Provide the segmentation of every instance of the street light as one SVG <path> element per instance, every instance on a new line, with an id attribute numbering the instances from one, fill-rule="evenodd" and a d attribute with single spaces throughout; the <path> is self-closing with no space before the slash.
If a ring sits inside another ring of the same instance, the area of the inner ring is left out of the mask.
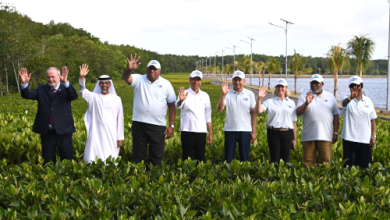
<path id="1" fill-rule="evenodd" d="M 387 95 L 386 108 L 386 112 L 390 112 L 389 101 L 390 85 L 390 28 L 389 30 L 389 34 L 388 51 L 388 63 L 387 80 Z M 389 18 L 389 29 L 390 27 L 390 16 Z M 390 8 L 389 9 L 390 11 Z"/>
<path id="2" fill-rule="evenodd" d="M 233 67 L 234 70 L 232 71 L 235 71 L 235 48 L 238 46 L 233 45 L 234 48 L 225 47 L 228 49 L 229 49 L 233 50 L 234 56 L 234 64 L 233 62 L 234 65 L 234 69 Z"/>
<path id="3" fill-rule="evenodd" d="M 277 27 L 281 28 L 285 30 L 286 40 L 286 61 L 285 65 L 286 69 L 285 67 L 286 81 L 287 79 L 287 38 L 288 24 L 295 24 L 293 23 L 283 19 L 279 19 L 281 20 L 285 22 L 286 22 L 286 28 L 285 28 L 281 26 L 275 25 L 269 22 L 269 24 L 274 26 Z"/>
<path id="4" fill-rule="evenodd" d="M 216 57 L 219 55 L 215 54 L 214 53 L 215 57 L 215 60 L 214 58 L 215 64 L 214 73 L 216 77 Z"/>
<path id="5" fill-rule="evenodd" d="M 221 79 L 223 79 L 223 69 L 224 71 L 223 67 L 224 69 L 223 58 L 223 54 L 224 50 L 222 50 L 222 52 L 217 51 L 217 53 L 221 53 L 222 55 L 222 68 L 221 75 Z"/>
<path id="6" fill-rule="evenodd" d="M 246 41 L 240 39 L 241 41 L 246 43 L 250 44 L 251 50 L 251 65 L 250 80 L 250 85 L 252 85 L 252 70 L 253 72 L 252 67 L 252 42 L 256 39 L 254 39 L 250 37 L 247 37 L 251 40 L 250 43 Z"/>

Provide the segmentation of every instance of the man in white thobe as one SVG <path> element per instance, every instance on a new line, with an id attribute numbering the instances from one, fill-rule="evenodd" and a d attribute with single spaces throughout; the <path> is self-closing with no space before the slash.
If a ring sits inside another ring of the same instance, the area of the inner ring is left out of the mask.
<path id="1" fill-rule="evenodd" d="M 87 138 L 84 156 L 84 161 L 88 163 L 95 160 L 97 156 L 104 161 L 110 156 L 113 158 L 117 158 L 124 139 L 124 125 L 123 108 L 121 98 L 117 96 L 115 90 L 111 77 L 104 75 L 100 77 L 93 92 L 91 92 L 85 88 L 85 77 L 88 73 L 88 65 L 84 64 L 80 68 L 79 93 L 88 103 L 89 107 L 84 116 L 84 119 L 87 132 Z"/>

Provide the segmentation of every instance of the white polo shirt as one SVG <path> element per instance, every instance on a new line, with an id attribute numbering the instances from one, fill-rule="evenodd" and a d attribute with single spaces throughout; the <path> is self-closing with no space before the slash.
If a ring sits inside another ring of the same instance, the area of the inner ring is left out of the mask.
<path id="1" fill-rule="evenodd" d="M 207 133 L 207 123 L 211 121 L 211 107 L 209 95 L 205 92 L 204 92 L 199 89 L 198 93 L 196 93 L 190 88 L 184 92 L 188 93 L 187 97 L 179 107 L 178 103 L 180 100 L 179 96 L 175 104 L 176 108 L 181 109 L 181 116 L 180 120 L 181 122 L 180 127 L 180 131 L 184 131 L 200 133 Z"/>
<path id="2" fill-rule="evenodd" d="M 170 82 L 160 76 L 156 81 L 152 83 L 147 79 L 147 75 L 132 74 L 133 81 L 131 85 L 134 90 L 133 113 L 133 121 L 141 122 L 156 125 L 162 126 L 166 126 L 166 116 L 168 107 L 167 103 L 174 103 L 176 100 L 175 94 L 172 86 Z"/>
<path id="3" fill-rule="evenodd" d="M 294 101 L 289 98 L 288 97 L 282 100 L 282 99 L 276 96 L 275 97 L 268 99 L 261 104 L 261 105 L 265 112 L 268 111 L 267 121 L 266 124 L 268 127 L 281 128 L 288 128 L 293 129 L 293 121 L 297 121 L 296 109 L 296 105 Z"/>
<path id="4" fill-rule="evenodd" d="M 341 138 L 345 140 L 355 142 L 369 144 L 371 137 L 371 120 L 377 119 L 377 115 L 373 103 L 369 97 L 362 95 L 362 99 L 358 102 L 356 99 L 352 99 L 346 107 L 343 107 L 344 120 Z M 342 98 L 342 100 L 349 97 L 349 95 L 347 95 Z"/>
<path id="5" fill-rule="evenodd" d="M 335 115 L 339 115 L 340 113 L 337 103 L 337 101 L 333 95 L 327 91 L 323 90 L 322 94 L 318 96 L 312 93 L 312 96 L 315 96 L 312 102 L 308 106 L 306 112 L 302 115 L 303 121 L 303 125 L 301 139 L 302 142 L 309 141 L 327 141 L 332 142 L 333 136 L 333 120 Z M 304 93 L 302 93 L 298 100 L 297 108 L 302 105 L 306 102 L 306 96 L 310 89 Z"/>
<path id="6" fill-rule="evenodd" d="M 250 110 L 255 108 L 256 103 L 253 92 L 243 88 L 242 92 L 239 94 L 232 88 L 226 96 L 225 98 L 226 112 L 225 120 L 224 131 L 241 131 L 250 132 L 252 131 L 252 127 Z"/>

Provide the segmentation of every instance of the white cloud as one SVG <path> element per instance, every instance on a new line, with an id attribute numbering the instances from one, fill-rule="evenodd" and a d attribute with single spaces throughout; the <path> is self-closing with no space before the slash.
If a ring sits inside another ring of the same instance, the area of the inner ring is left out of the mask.
<path id="1" fill-rule="evenodd" d="M 389 23 L 389 3 L 384 0 L 330 0 L 326 1 L 310 0 L 275 0 L 271 1 L 257 0 L 184 0 L 116 1 L 82 1 L 70 0 L 63 2 L 44 0 L 11 0 L 18 11 L 29 16 L 35 21 L 47 23 L 51 20 L 58 22 L 69 22 L 72 26 L 86 30 L 102 40 L 115 44 L 127 44 L 166 54 L 176 54 L 209 56 L 222 49 L 231 54 L 233 52 L 225 48 L 233 44 L 237 46 L 236 52 L 240 54 L 250 53 L 249 45 L 238 40 L 249 36 L 256 39 L 253 45 L 253 52 L 262 54 L 275 55 L 285 54 L 285 39 L 284 30 L 271 26 L 268 22 L 284 26 L 280 18 L 295 22 L 289 27 L 288 38 L 288 53 L 292 54 L 294 49 L 303 55 L 323 56 L 331 46 L 340 43 L 344 45 L 354 35 L 366 34 L 378 44 L 373 58 L 378 59 L 387 56 Z"/>

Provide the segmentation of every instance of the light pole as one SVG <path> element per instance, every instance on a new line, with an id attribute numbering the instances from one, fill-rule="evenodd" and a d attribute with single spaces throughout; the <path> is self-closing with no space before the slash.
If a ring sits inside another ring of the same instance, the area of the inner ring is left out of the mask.
<path id="1" fill-rule="evenodd" d="M 251 40 L 250 43 L 246 41 L 242 40 L 240 41 L 250 44 L 251 50 L 251 65 L 250 80 L 250 85 L 252 85 L 252 70 L 253 72 L 252 67 L 252 42 L 256 39 L 254 39 L 250 37 L 247 37 Z"/>
<path id="2" fill-rule="evenodd" d="M 224 67 L 223 58 L 223 54 L 224 50 L 222 50 L 222 52 L 217 51 L 217 53 L 221 53 L 222 55 L 222 68 L 221 75 L 221 79 L 223 79 L 223 73 Z"/>
<path id="3" fill-rule="evenodd" d="M 229 49 L 233 50 L 234 56 L 234 61 L 233 65 L 234 63 L 233 71 L 235 71 L 235 48 L 238 46 L 233 45 L 234 48 L 225 47 L 228 49 Z"/>
<path id="4" fill-rule="evenodd" d="M 287 38 L 288 24 L 295 24 L 293 23 L 283 19 L 279 19 L 281 20 L 285 22 L 286 22 L 286 28 L 285 28 L 281 26 L 275 25 L 269 22 L 269 24 L 274 26 L 277 27 L 281 28 L 285 30 L 286 40 L 286 58 L 285 69 L 286 81 L 287 79 Z"/>
<path id="5" fill-rule="evenodd" d="M 205 70 L 207 70 L 207 60 L 208 58 L 206 56 L 205 63 Z"/>
<path id="6" fill-rule="evenodd" d="M 389 32 L 388 49 L 388 64 L 387 81 L 387 94 L 386 107 L 386 111 L 389 112 L 390 112 L 389 101 L 390 85 L 390 16 L 389 19 Z M 389 10 L 390 12 L 390 7 Z"/>
<path id="7" fill-rule="evenodd" d="M 217 54 L 215 54 L 215 60 L 214 58 L 215 64 L 215 70 L 214 68 L 215 72 L 214 74 L 216 75 L 216 60 Z"/>

